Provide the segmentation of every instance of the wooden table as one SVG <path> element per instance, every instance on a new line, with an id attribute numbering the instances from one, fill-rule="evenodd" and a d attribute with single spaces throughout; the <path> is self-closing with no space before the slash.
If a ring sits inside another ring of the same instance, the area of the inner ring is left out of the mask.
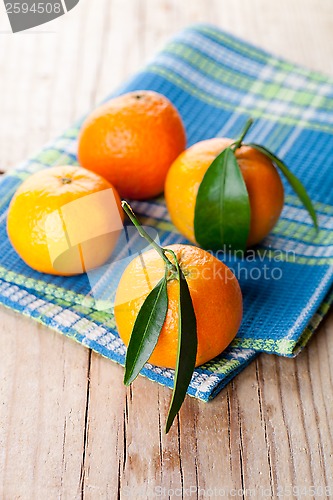
<path id="1" fill-rule="evenodd" d="M 262 355 L 244 371 L 212 402 L 207 404 L 188 398 L 170 434 L 166 437 L 161 430 L 166 415 L 171 391 L 140 377 L 129 390 L 122 385 L 122 368 L 52 331 L 3 308 L 0 312 L 0 498 L 5 500 L 22 499 L 58 499 L 175 498 L 191 494 L 192 498 L 244 497 L 275 498 L 281 493 L 288 498 L 291 486 L 299 498 L 311 498 L 311 485 L 320 499 L 321 488 L 333 488 L 333 314 L 326 320 L 303 353 L 294 360 Z M 291 60 L 333 75 L 333 0 L 93 0 L 81 0 L 79 5 L 66 16 L 28 33 L 12 35 L 2 6 L 0 25 L 0 170 L 9 169 L 61 131 L 144 63 L 171 34 L 191 22 L 209 21 Z"/>

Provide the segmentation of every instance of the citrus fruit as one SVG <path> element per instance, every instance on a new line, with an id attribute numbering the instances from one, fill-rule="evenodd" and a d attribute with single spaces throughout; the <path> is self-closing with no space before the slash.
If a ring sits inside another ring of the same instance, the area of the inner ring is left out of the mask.
<path id="1" fill-rule="evenodd" d="M 234 338 L 239 328 L 242 317 L 242 297 L 238 281 L 229 268 L 211 254 L 197 247 L 186 245 L 173 245 L 166 247 L 173 250 L 187 281 L 196 317 L 198 342 L 196 367 L 215 357 L 225 349 Z M 138 313 L 146 297 L 165 274 L 165 264 L 154 248 L 132 260 L 125 270 L 119 283 L 116 295 L 114 312 L 119 335 L 127 346 Z M 168 311 L 156 346 L 148 362 L 156 365 L 171 368 L 175 368 L 178 343 L 178 307 L 179 285 L 177 279 L 170 279 L 167 284 L 168 302 Z"/>
<path id="2" fill-rule="evenodd" d="M 218 154 L 235 141 L 227 138 L 213 138 L 195 144 L 180 154 L 171 167 L 168 173 L 165 186 L 165 199 L 172 221 L 179 231 L 190 241 L 195 242 L 194 229 L 194 217 L 196 200 L 198 189 L 206 171 Z M 242 146 L 234 151 L 248 191 L 251 212 L 250 227 L 247 246 L 251 246 L 260 242 L 272 229 L 278 220 L 284 204 L 284 190 L 280 176 L 272 162 L 263 154 L 248 146 Z"/>
<path id="3" fill-rule="evenodd" d="M 111 184 L 99 175 L 77 166 L 59 166 L 41 170 L 27 178 L 17 190 L 10 204 L 7 222 L 7 232 L 13 247 L 26 264 L 40 272 L 58 275 L 70 275 L 82 273 L 104 263 L 112 253 L 122 228 L 123 215 L 118 194 Z"/>
<path id="4" fill-rule="evenodd" d="M 78 151 L 78 157 L 82 166 L 101 175 L 111 182 L 119 192 L 121 196 L 136 199 L 150 198 L 160 194 L 163 190 L 166 174 L 171 164 L 186 146 L 186 135 L 182 120 L 176 108 L 166 97 L 158 93 L 151 91 L 140 90 L 119 96 L 102 105 L 89 115 L 82 127 L 79 138 Z"/>

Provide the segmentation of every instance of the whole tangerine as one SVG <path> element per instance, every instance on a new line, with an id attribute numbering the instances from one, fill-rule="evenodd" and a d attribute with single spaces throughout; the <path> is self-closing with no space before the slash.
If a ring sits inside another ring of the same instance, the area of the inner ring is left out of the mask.
<path id="1" fill-rule="evenodd" d="M 137 90 L 112 99 L 92 112 L 84 122 L 80 133 L 78 147 L 78 157 L 82 166 L 101 175 L 113 184 L 123 198 L 144 199 L 154 197 L 163 192 L 164 184 L 168 169 L 179 154 L 185 149 L 186 143 L 185 129 L 180 114 L 172 103 L 163 95 L 156 92 L 144 90 Z"/>
<path id="2" fill-rule="evenodd" d="M 165 187 L 165 197 L 168 210 L 172 221 L 179 231 L 190 241 L 195 242 L 194 227 L 194 219 L 196 199 L 200 184 L 207 170 L 215 158 L 227 147 L 231 145 L 234 141 L 228 138 L 214 138 L 199 142 L 182 152 L 172 165 L 167 175 Z M 234 152 L 245 182 L 249 197 L 251 215 L 249 236 L 247 242 L 247 246 L 252 246 L 258 243 L 272 230 L 280 216 L 284 202 L 284 188 L 278 172 L 274 165 L 265 155 L 251 147 L 243 145 Z"/>
<path id="3" fill-rule="evenodd" d="M 73 275 L 86 272 L 105 263 L 112 253 L 122 229 L 123 214 L 118 193 L 112 185 L 99 175 L 77 166 L 58 166 L 41 170 L 28 177 L 17 190 L 10 203 L 7 221 L 7 230 L 9 238 L 15 250 L 27 265 L 40 272 L 57 275 Z"/>
<path id="4" fill-rule="evenodd" d="M 187 281 L 196 317 L 198 344 L 196 362 L 196 366 L 202 365 L 220 354 L 230 343 L 238 332 L 242 317 L 242 296 L 238 281 L 230 269 L 214 256 L 202 249 L 189 245 L 181 245 L 177 244 L 166 247 L 174 251 L 183 273 Z M 163 277 L 165 272 L 165 264 L 154 248 L 133 259 L 124 271 L 117 289 L 114 313 L 119 334 L 124 343 L 128 345 L 134 324 L 139 311 L 145 299 L 149 293 Z M 149 360 L 152 364 L 164 367 L 175 368 L 178 344 L 178 321 L 179 317 L 178 308 L 179 286 L 177 279 L 173 278 L 167 282 L 168 306 L 167 315 L 156 346 Z"/>

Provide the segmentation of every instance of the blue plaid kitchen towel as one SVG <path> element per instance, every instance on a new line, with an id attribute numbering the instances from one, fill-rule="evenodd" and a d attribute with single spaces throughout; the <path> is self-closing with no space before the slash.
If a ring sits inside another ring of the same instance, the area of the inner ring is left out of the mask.
<path id="1" fill-rule="evenodd" d="M 286 202 L 280 221 L 266 240 L 258 247 L 252 259 L 233 260 L 226 255 L 224 259 L 234 270 L 240 281 L 244 299 L 244 317 L 240 331 L 231 346 L 219 357 L 196 369 L 188 393 L 204 401 L 212 398 L 261 351 L 286 356 L 294 356 L 303 348 L 332 303 L 333 261 L 333 79 L 289 63 L 208 25 L 198 25 L 185 30 L 172 39 L 150 64 L 121 88 L 116 94 L 138 89 L 150 89 L 165 94 L 180 111 L 186 127 L 189 145 L 214 136 L 237 136 L 249 115 L 255 119 L 247 140 L 264 144 L 284 160 L 293 172 L 303 181 L 314 203 L 319 216 L 320 232 L 315 234 L 308 214 L 289 187 L 285 184 Z M 124 364 L 125 349 L 116 331 L 112 310 L 98 310 L 91 298 L 91 287 L 86 275 L 65 278 L 39 274 L 26 266 L 11 247 L 6 234 L 6 217 L 10 199 L 22 181 L 37 170 L 59 164 L 76 164 L 78 123 L 36 155 L 2 178 L 0 185 L 0 303 L 59 331 L 117 363 Z M 163 198 L 145 202 L 134 202 L 134 208 L 145 224 L 157 228 L 162 245 L 185 241 L 171 224 Z M 143 376 L 170 387 L 173 383 L 173 371 L 147 364 L 143 371 Z M 111 294 L 118 280 L 111 277 Z"/>

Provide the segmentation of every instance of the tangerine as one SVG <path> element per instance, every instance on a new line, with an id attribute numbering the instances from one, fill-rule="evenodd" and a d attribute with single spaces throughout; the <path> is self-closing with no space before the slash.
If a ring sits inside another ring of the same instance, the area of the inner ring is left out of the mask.
<path id="1" fill-rule="evenodd" d="M 82 127 L 79 138 L 78 151 L 78 157 L 82 166 L 99 174 L 111 182 L 123 197 L 135 199 L 144 199 L 154 197 L 163 192 L 164 185 L 167 172 L 172 163 L 186 146 L 186 136 L 181 117 L 174 105 L 164 95 L 151 91 L 141 90 L 122 95 L 111 100 L 98 108 L 88 116 Z"/>
<path id="2" fill-rule="evenodd" d="M 242 296 L 238 281 L 230 269 L 219 260 L 211 254 L 200 248 L 189 245 L 181 245 L 177 244 L 166 247 L 174 251 L 178 261 L 187 281 L 196 317 L 198 342 L 196 366 L 201 365 L 220 354 L 230 343 L 237 333 L 242 319 Z M 163 277 L 165 272 L 165 264 L 154 248 L 133 259 L 124 271 L 117 289 L 114 313 L 119 335 L 127 346 L 139 311 L 145 299 L 149 293 Z M 167 282 L 168 306 L 167 315 L 156 346 L 149 360 L 152 364 L 164 367 L 175 368 L 178 345 L 178 308 L 179 286 L 177 279 L 173 278 Z"/>
<path id="3" fill-rule="evenodd" d="M 194 219 L 196 199 L 200 184 L 207 170 L 215 158 L 227 147 L 235 141 L 227 138 L 214 138 L 199 142 L 182 152 L 172 165 L 167 175 L 165 187 L 165 199 L 172 221 L 179 231 L 190 241 L 195 242 L 194 227 Z M 250 147 L 243 145 L 234 152 L 245 182 L 249 197 L 251 215 L 249 236 L 247 242 L 247 246 L 251 246 L 260 242 L 274 227 L 281 213 L 284 202 L 284 188 L 278 172 L 274 165 L 265 155 Z"/>
<path id="4" fill-rule="evenodd" d="M 15 250 L 28 266 L 40 272 L 58 275 L 74 275 L 102 265 L 110 256 L 117 242 L 122 226 L 123 214 L 118 193 L 112 185 L 99 175 L 77 166 L 57 166 L 38 171 L 26 179 L 17 190 L 10 203 L 7 221 L 7 230 L 9 238 Z"/>

